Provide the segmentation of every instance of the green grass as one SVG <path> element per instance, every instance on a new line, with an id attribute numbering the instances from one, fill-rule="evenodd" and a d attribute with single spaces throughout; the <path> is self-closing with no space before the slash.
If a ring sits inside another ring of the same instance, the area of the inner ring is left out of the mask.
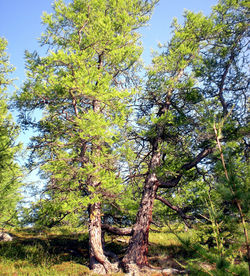
<path id="1" fill-rule="evenodd" d="M 221 258 L 216 253 L 215 247 L 209 249 L 207 245 L 201 245 L 199 242 L 199 236 L 200 232 L 194 229 L 190 229 L 186 232 L 182 229 L 177 227 L 171 230 L 167 227 L 157 233 L 151 232 L 149 238 L 150 245 L 148 254 L 150 264 L 156 267 L 165 268 L 169 267 L 181 270 L 185 269 L 189 273 L 186 275 L 214 275 L 218 276 L 237 275 L 248 276 L 248 266 L 246 260 L 246 248 L 242 246 L 242 242 L 230 244 L 225 249 L 225 257 Z"/>
<path id="2" fill-rule="evenodd" d="M 50 233 L 35 234 L 28 231 L 24 232 L 18 232 L 12 233 L 15 238 L 12 242 L 0 243 L 0 267 L 1 275 L 27 275 L 89 275 L 88 262 L 88 242 L 86 234 L 70 235 L 66 235 Z"/>
<path id="3" fill-rule="evenodd" d="M 68 275 L 66 276 L 90 275 L 88 253 L 88 238 L 87 231 L 79 233 L 71 234 L 75 232 L 71 229 L 63 229 L 58 228 L 50 232 L 48 231 L 36 232 L 31 229 L 19 230 L 11 233 L 16 238 L 11 242 L 0 242 L 0 275 L 24 276 L 42 275 L 40 276 L 49 275 Z M 209 261 L 213 256 L 204 249 L 204 258 L 198 254 L 203 254 L 202 250 L 198 253 L 196 245 L 197 235 L 196 230 L 190 230 L 186 233 L 181 229 L 175 229 L 174 233 L 167 228 L 163 228 L 160 233 L 151 232 L 149 238 L 150 245 L 148 255 L 150 264 L 156 268 L 162 268 L 189 269 L 189 275 L 224 275 L 216 273 L 216 264 L 219 268 L 220 263 L 217 259 L 213 262 Z M 128 242 L 129 237 L 106 236 L 106 249 L 115 252 L 119 258 L 123 258 Z M 247 269 L 246 262 L 243 262 L 245 252 L 239 257 L 237 257 L 237 267 L 234 271 L 238 269 L 239 273 L 234 275 L 248 275 L 244 272 Z M 114 275 L 124 275 L 121 273 Z"/>

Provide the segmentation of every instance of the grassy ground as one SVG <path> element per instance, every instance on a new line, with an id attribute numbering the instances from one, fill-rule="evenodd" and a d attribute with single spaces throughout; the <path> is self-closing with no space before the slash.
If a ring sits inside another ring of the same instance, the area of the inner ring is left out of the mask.
<path id="1" fill-rule="evenodd" d="M 0 243 L 0 275 L 60 275 L 89 275 L 88 262 L 88 243 L 86 234 L 77 234 L 73 235 L 65 234 L 59 234 L 44 232 L 40 233 L 36 233 L 26 230 L 28 231 L 17 232 L 11 233 L 14 238 L 13 242 Z"/>
<path id="2" fill-rule="evenodd" d="M 13 232 L 14 239 L 12 242 L 0 243 L 0 275 L 10 275 L 14 276 L 29 275 L 31 276 L 36 275 L 56 275 L 68 275 L 72 276 L 79 275 L 90 275 L 91 273 L 88 268 L 88 238 L 86 232 L 71 235 L 62 229 L 56 232 L 48 232 L 44 231 L 39 233 L 26 229 L 28 230 L 17 231 Z M 159 233 L 152 232 L 150 236 L 149 257 L 149 261 L 152 266 L 156 268 L 172 268 L 182 270 L 186 267 L 187 260 L 195 260 L 196 256 L 195 249 L 191 246 L 188 250 L 174 234 L 165 229 Z M 121 259 L 126 249 L 128 237 L 122 237 L 106 236 L 107 249 L 115 252 Z M 195 234 L 192 230 L 188 232 L 180 232 L 179 234 L 182 239 L 188 240 L 192 243 L 195 238 Z M 208 270 L 213 268 L 211 264 L 201 263 L 205 267 L 204 271 Z M 203 275 L 217 275 L 208 273 Z M 200 275 L 191 273 L 190 275 Z M 234 274 L 237 275 L 246 275 L 244 274 Z M 115 275 L 122 275 L 121 273 Z"/>

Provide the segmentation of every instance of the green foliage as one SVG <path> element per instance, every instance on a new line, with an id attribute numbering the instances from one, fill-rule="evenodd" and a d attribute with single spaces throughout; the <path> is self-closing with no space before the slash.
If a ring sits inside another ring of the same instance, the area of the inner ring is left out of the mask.
<path id="1" fill-rule="evenodd" d="M 140 126 L 142 126 L 144 138 L 148 143 L 148 152 L 141 150 L 144 164 L 149 160 L 144 157 L 156 148 L 161 154 L 161 165 L 155 169 L 159 183 L 177 183 L 175 187 L 161 185 L 158 189 L 158 195 L 164 197 L 168 203 L 163 207 L 161 202 L 155 203 L 154 220 L 162 222 L 177 221 L 184 218 L 187 222 L 189 215 L 189 221 L 199 232 L 197 251 L 214 266 L 224 275 L 234 270 L 234 262 L 239 256 L 239 249 L 242 245 L 242 229 L 238 227 L 240 219 L 249 217 L 247 202 L 249 195 L 249 175 L 247 127 L 247 90 L 249 86 L 248 75 L 249 60 L 247 55 L 248 25 L 247 9 L 243 1 L 219 1 L 210 16 L 186 12 L 183 26 L 178 24 L 176 19 L 173 24 L 173 36 L 169 44 L 160 47 L 163 52 L 154 54 L 152 65 L 148 70 L 148 79 L 146 89 L 141 101 Z M 213 153 L 200 160 L 193 166 L 200 153 L 210 149 Z M 205 269 L 200 269 L 197 275 L 207 275 Z M 222 142 L 222 149 L 216 150 L 218 146 L 218 139 Z M 218 131 L 218 137 L 214 130 L 215 125 Z M 224 161 L 220 160 L 224 154 Z"/>
<path id="2" fill-rule="evenodd" d="M 137 76 L 142 49 L 137 29 L 146 24 L 157 1 L 125 0 L 74 0 L 67 4 L 59 0 L 54 2 L 54 13 L 48 14 L 44 13 L 42 21 L 46 28 L 40 39 L 41 45 L 47 47 L 48 53 L 43 57 L 35 53 L 26 52 L 27 79 L 16 99 L 16 105 L 21 111 L 22 124 L 32 126 L 38 133 L 32 138 L 30 166 L 40 165 L 41 175 L 46 182 L 42 199 L 24 211 L 23 216 L 40 228 L 59 225 L 76 226 L 86 223 L 88 205 L 98 202 L 102 202 L 102 219 L 112 224 L 131 225 L 135 219 L 145 179 L 151 171 L 147 169 L 152 162 L 151 153 L 160 152 L 160 165 L 153 168 L 159 184 L 157 194 L 167 198 L 169 202 L 163 207 L 159 201 L 155 205 L 153 220 L 170 225 L 185 220 L 186 225 L 192 224 L 195 229 L 189 230 L 192 235 L 184 233 L 174 240 L 168 233 L 151 236 L 151 242 L 157 239 L 162 245 L 153 247 L 152 252 L 168 250 L 189 260 L 185 265 L 192 275 L 246 275 L 244 255 L 241 251 L 243 243 L 240 222 L 249 215 L 248 205 L 249 187 L 247 95 L 249 80 L 247 73 L 248 59 L 247 43 L 249 27 L 246 0 L 220 0 L 210 16 L 185 11 L 183 25 L 173 20 L 173 36 L 168 44 L 160 47 L 161 54 L 155 51 L 151 66 L 147 70 L 147 80 L 144 91 L 136 99 L 133 82 Z M 7 145 L 10 141 L 8 137 L 15 137 L 15 132 L 8 116 L 6 104 L 1 98 L 0 106 L 3 111 L 0 120 L 5 127 L 0 130 L 0 144 Z M 15 175 L 18 170 L 14 163 L 8 163 L 15 155 L 17 147 L 10 146 L 0 161 L 8 166 Z M 26 248 L 29 256 L 39 259 L 45 254 L 38 244 L 35 248 Z M 31 120 L 31 114 L 38 110 L 42 111 L 42 117 L 36 121 Z M 139 106 L 136 123 L 134 114 L 129 108 L 135 99 L 134 110 Z M 0 78 L 4 88 L 8 83 Z M 9 194 L 8 187 L 15 188 L 15 184 L 6 186 Z M 7 179 L 3 173 L 2 179 Z"/>
<path id="3" fill-rule="evenodd" d="M 20 198 L 20 194 L 18 190 L 21 185 L 21 181 L 22 173 L 15 159 L 15 158 L 20 150 L 20 145 L 17 145 L 16 140 L 19 132 L 18 128 L 14 123 L 10 114 L 8 110 L 6 91 L 11 82 L 7 75 L 15 69 L 9 65 L 8 57 L 6 51 L 7 44 L 6 39 L 0 38 L 0 215 L 0 226 L 4 223 L 10 222 L 11 220 L 16 219 L 16 206 Z"/>
<path id="4" fill-rule="evenodd" d="M 39 131 L 38 136 L 33 137 L 32 146 L 34 150 L 31 164 L 40 163 L 42 175 L 47 181 L 45 197 L 38 205 L 46 210 L 39 212 L 41 216 L 40 222 L 47 222 L 53 213 L 57 218 L 64 214 L 74 214 L 78 212 L 81 216 L 88 205 L 99 201 L 114 202 L 125 190 L 117 168 L 125 158 L 125 151 L 122 146 L 122 131 L 126 126 L 126 122 L 130 112 L 127 106 L 134 92 L 130 82 L 132 76 L 138 65 L 138 60 L 142 52 L 137 29 L 146 24 L 150 17 L 152 8 L 157 1 L 123 0 L 119 1 L 101 0 L 81 1 L 75 0 L 67 5 L 62 1 L 55 1 L 53 14 L 44 14 L 42 19 L 46 29 L 40 40 L 42 46 L 48 46 L 48 53 L 45 57 L 41 57 L 36 53 L 26 53 L 27 80 L 16 100 L 17 107 L 22 111 L 23 124 L 33 124 L 26 116 L 38 108 L 43 111 L 43 116 L 35 125 Z"/>

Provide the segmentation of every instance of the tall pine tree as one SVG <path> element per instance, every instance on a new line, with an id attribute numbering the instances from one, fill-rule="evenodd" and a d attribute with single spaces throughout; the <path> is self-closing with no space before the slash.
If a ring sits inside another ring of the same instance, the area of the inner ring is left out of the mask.
<path id="1" fill-rule="evenodd" d="M 139 41 L 139 36 L 136 30 L 145 24 L 149 20 L 154 4 L 158 1 L 124 0 L 74 0 L 67 5 L 62 0 L 54 2 L 54 14 L 43 14 L 43 22 L 46 26 L 46 31 L 41 37 L 41 45 L 47 46 L 48 52 L 47 56 L 41 57 L 36 53 L 26 53 L 26 59 L 27 79 L 23 88 L 17 99 L 17 106 L 23 113 L 23 122 L 34 126 L 40 132 L 33 140 L 32 146 L 34 150 L 33 161 L 38 157 L 43 175 L 48 180 L 46 185 L 47 195 L 44 201 L 55 210 L 59 218 L 66 214 L 88 209 L 89 217 L 90 266 L 99 273 L 112 271 L 112 266 L 104 254 L 102 247 L 101 232 L 101 206 L 103 201 L 114 200 L 122 191 L 121 181 L 117 172 L 117 150 L 121 128 L 125 125 L 128 112 L 126 108 L 126 102 L 132 91 L 129 85 L 129 80 L 135 68 L 142 51 Z M 42 118 L 37 122 L 33 122 L 26 115 L 38 109 L 43 111 Z M 49 215 L 49 207 L 44 215 Z"/>
<path id="2" fill-rule="evenodd" d="M 210 16 L 206 17 L 186 11 L 184 26 L 179 25 L 175 20 L 173 38 L 160 54 L 155 55 L 152 66 L 148 72 L 148 80 L 144 96 L 140 108 L 138 125 L 143 130 L 137 135 L 138 145 L 144 145 L 138 152 L 142 157 L 136 162 L 135 175 L 146 175 L 140 206 L 127 252 L 122 261 L 129 271 L 130 264 L 147 265 L 148 232 L 152 218 L 154 201 L 157 199 L 176 212 L 184 219 L 188 218 L 181 207 L 171 204 L 170 195 L 178 193 L 177 187 L 184 190 L 189 188 L 193 192 L 198 191 L 195 196 L 199 197 L 199 185 L 204 167 L 214 176 L 210 158 L 217 148 L 215 134 L 213 128 L 214 120 L 226 122 L 223 128 L 223 139 L 224 143 L 245 132 L 246 122 L 246 93 L 248 84 L 246 72 L 247 56 L 247 10 L 245 1 L 225 1 L 221 0 L 214 8 Z M 242 138 L 241 147 L 246 150 L 244 142 Z"/>

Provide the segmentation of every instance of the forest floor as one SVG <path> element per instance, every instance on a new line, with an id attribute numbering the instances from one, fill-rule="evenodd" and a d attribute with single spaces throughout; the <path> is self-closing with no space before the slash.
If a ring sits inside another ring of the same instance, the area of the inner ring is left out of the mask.
<path id="1" fill-rule="evenodd" d="M 13 241 L 9 242 L 0 242 L 0 276 L 8 275 L 17 276 L 28 275 L 33 276 L 37 275 L 64 276 L 93 275 L 88 267 L 88 239 L 87 230 L 80 233 L 70 234 L 68 229 L 62 229 L 52 232 L 44 231 L 36 232 L 31 229 L 12 231 Z M 187 250 L 181 243 L 179 239 L 176 235 L 167 231 L 150 232 L 149 249 L 148 253 L 150 266 L 154 269 L 149 274 L 145 272 L 144 274 L 156 276 L 165 275 L 192 275 L 188 273 L 176 273 L 176 271 L 185 271 L 186 264 L 186 260 L 195 260 L 195 255 L 193 250 Z M 106 236 L 106 249 L 115 252 L 120 259 L 124 255 L 128 241 L 128 237 Z M 181 238 L 191 240 L 194 235 L 193 230 L 186 232 L 182 231 L 180 234 Z M 208 271 L 208 274 L 199 274 L 202 275 L 215 275 L 209 273 L 209 270 L 213 269 L 212 265 L 204 262 L 200 264 L 204 271 Z M 120 272 L 112 275 L 126 275 Z"/>

